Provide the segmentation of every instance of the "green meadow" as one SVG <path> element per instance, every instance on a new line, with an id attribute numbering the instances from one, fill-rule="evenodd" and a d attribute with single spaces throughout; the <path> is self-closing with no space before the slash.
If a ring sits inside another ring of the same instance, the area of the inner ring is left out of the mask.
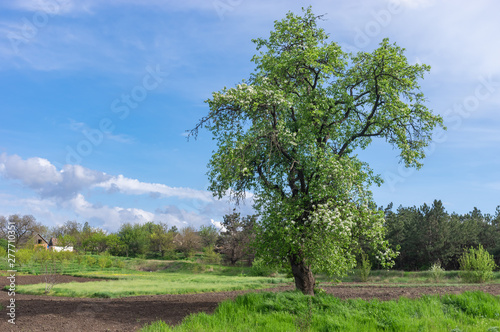
<path id="1" fill-rule="evenodd" d="M 218 266 L 209 266 L 188 262 L 157 262 L 137 261 L 133 266 L 140 269 L 160 269 L 152 272 L 123 269 L 119 271 L 111 270 L 80 272 L 71 275 L 84 277 L 103 278 L 107 280 L 82 283 L 74 282 L 55 285 L 47 295 L 58 296 L 81 297 L 92 298 L 98 297 L 105 298 L 114 298 L 130 296 L 167 294 L 180 294 L 260 289 L 289 284 L 292 280 L 282 277 L 263 277 L 246 275 L 252 270 L 248 268 L 233 268 Z M 38 295 L 45 294 L 45 283 L 29 285 L 18 285 L 18 293 Z"/>
<path id="2" fill-rule="evenodd" d="M 80 283 L 76 282 L 60 284 L 56 284 L 47 295 L 92 298 L 98 297 L 105 298 L 114 298 L 130 296 L 167 294 L 181 294 L 224 291 L 261 289 L 279 286 L 292 285 L 292 278 L 287 278 L 286 274 L 271 271 L 266 275 L 262 276 L 252 268 L 246 266 L 232 267 L 217 265 L 207 265 L 189 261 L 170 261 L 135 259 L 125 260 L 120 269 L 113 267 L 101 269 L 90 268 L 83 266 L 68 266 L 65 274 L 76 276 L 97 278 L 106 280 L 92 282 Z M 356 284 L 350 286 L 382 286 L 401 287 L 424 286 L 455 286 L 464 284 L 457 271 L 445 271 L 440 281 L 436 282 L 429 271 L 417 272 L 389 271 L 372 271 L 367 282 Z M 38 295 L 45 294 L 45 283 L 30 285 L 19 285 L 17 291 L 21 293 Z M 318 278 L 318 287 L 329 286 L 336 283 L 321 275 Z M 352 282 L 360 281 L 355 270 L 339 281 Z M 500 272 L 495 272 L 490 283 L 500 283 Z"/>
<path id="3" fill-rule="evenodd" d="M 81 283 L 75 282 L 55 285 L 48 295 L 58 296 L 85 297 L 91 298 L 95 297 L 110 298 L 144 295 L 177 294 L 229 291 L 240 290 L 268 288 L 287 281 L 286 279 L 267 278 L 257 277 L 237 277 L 213 275 L 189 275 L 182 273 L 163 274 L 142 273 L 138 274 L 125 274 L 103 275 L 106 277 L 114 277 L 118 280 L 110 280 Z M 30 285 L 18 286 L 18 293 L 44 295 L 45 288 L 45 284 Z"/>
<path id="4" fill-rule="evenodd" d="M 295 292 L 284 292 L 282 293 L 249 293 L 221 303 L 212 315 L 201 313 L 188 316 L 180 325 L 173 327 L 159 321 L 145 327 L 140 332 L 187 331 L 310 331 L 460 331 L 500 331 L 500 297 L 478 292 L 467 292 L 460 295 L 430 296 L 414 299 L 401 298 L 397 301 L 361 300 L 341 300 L 330 295 L 321 294 L 311 297 Z"/>
<path id="5" fill-rule="evenodd" d="M 424 296 L 419 299 L 402 298 L 392 301 L 342 300 L 321 292 L 312 297 L 292 291 L 277 293 L 263 292 L 243 294 L 235 299 L 222 302 L 212 315 L 201 313 L 187 316 L 180 325 L 173 327 L 159 321 L 144 327 L 141 332 L 164 331 L 457 331 L 500 331 L 500 297 L 478 292 L 467 292 L 460 295 Z M 270 271 L 262 276 L 262 271 L 246 266 L 233 267 L 203 264 L 193 261 L 169 261 L 134 259 L 127 259 L 118 267 L 114 266 L 100 269 L 69 265 L 65 274 L 105 279 L 91 282 L 55 284 L 47 295 L 92 298 L 114 298 L 144 295 L 201 293 L 240 290 L 254 290 L 289 285 L 293 285 L 292 279 L 277 271 Z M 359 283 L 358 272 L 354 271 L 340 281 L 351 282 L 351 287 L 364 286 L 378 287 L 449 286 L 465 285 L 457 271 L 445 271 L 439 281 L 434 280 L 431 272 L 372 271 L 366 282 Z M 19 293 L 43 295 L 45 291 L 45 283 L 31 285 L 19 285 L 17 289 Z M 333 285 L 332 281 L 323 276 L 318 276 L 318 287 Z M 495 272 L 490 283 L 500 284 L 500 272 Z"/>

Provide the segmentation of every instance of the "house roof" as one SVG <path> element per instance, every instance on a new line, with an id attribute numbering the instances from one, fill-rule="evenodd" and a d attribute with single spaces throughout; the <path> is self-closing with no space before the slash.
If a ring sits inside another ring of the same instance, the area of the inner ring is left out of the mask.
<path id="1" fill-rule="evenodd" d="M 37 233 L 34 237 L 34 238 L 38 238 L 37 237 L 41 239 L 47 244 L 49 243 L 41 236 L 41 235 Z"/>

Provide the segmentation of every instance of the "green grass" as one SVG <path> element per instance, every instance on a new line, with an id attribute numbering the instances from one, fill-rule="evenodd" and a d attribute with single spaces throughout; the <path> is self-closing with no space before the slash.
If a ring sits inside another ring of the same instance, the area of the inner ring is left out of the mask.
<path id="1" fill-rule="evenodd" d="M 433 278 L 431 271 L 421 271 L 417 272 L 413 271 L 378 270 L 377 270 L 372 270 L 366 284 L 375 284 L 387 286 L 397 284 L 420 285 L 452 285 L 465 284 L 459 275 L 459 271 L 445 271 L 441 280 L 436 283 Z M 344 282 L 360 282 L 359 278 L 354 271 L 340 280 Z M 493 277 L 490 283 L 500 283 L 500 271 L 493 273 Z M 319 277 L 318 281 L 323 282 L 327 282 L 329 278 Z"/>
<path id="2" fill-rule="evenodd" d="M 62 284 L 56 284 L 48 295 L 59 296 L 82 297 L 90 298 L 95 297 L 112 298 L 143 295 L 178 294 L 229 291 L 237 290 L 258 289 L 266 288 L 276 286 L 281 283 L 289 282 L 289 279 L 254 277 L 226 276 L 214 274 L 172 273 L 139 272 L 135 272 L 115 274 L 90 273 L 80 275 L 96 277 L 103 276 L 109 278 L 118 278 L 118 280 L 113 280 L 79 283 L 75 282 Z M 17 292 L 25 294 L 44 294 L 45 288 L 45 284 L 35 284 L 33 285 L 18 285 Z"/>
<path id="3" fill-rule="evenodd" d="M 199 258 L 195 258 L 180 260 L 164 260 L 107 256 L 112 266 L 101 268 L 98 263 L 100 258 L 107 257 L 100 255 L 77 255 L 72 260 L 64 262 L 61 266 L 60 271 L 62 274 L 75 275 L 90 272 L 111 272 L 116 273 L 123 272 L 127 272 L 131 270 L 142 271 L 179 272 L 179 271 L 199 273 L 204 272 L 203 269 L 211 269 L 214 271 L 223 273 L 225 275 L 240 275 L 245 274 L 250 275 L 252 268 L 247 266 L 235 266 L 207 265 L 198 263 Z M 16 267 L 17 273 L 37 275 L 42 274 L 43 270 L 40 263 L 29 261 L 31 262 Z M 0 273 L 10 269 L 6 257 L 0 257 Z M 88 258 L 93 258 L 95 263 L 91 264 L 87 262 Z"/>
<path id="4" fill-rule="evenodd" d="M 98 259 L 104 257 L 97 255 L 80 255 L 81 262 L 75 258 L 69 261 L 66 261 L 60 265 L 59 271 L 63 274 L 72 274 L 84 272 L 99 271 L 121 271 L 128 268 L 128 266 L 134 264 L 135 259 L 129 259 L 122 257 L 110 257 L 111 266 L 103 268 L 98 265 Z M 31 261 L 22 265 L 16 265 L 16 269 L 18 273 L 37 275 L 43 274 L 41 263 Z M 8 261 L 4 258 L 0 258 L 0 270 L 9 270 Z M 88 264 L 83 260 L 87 257 L 92 257 L 96 260 L 94 264 Z"/>
<path id="5" fill-rule="evenodd" d="M 143 328 L 141 332 L 181 331 L 338 331 L 500 331 L 500 297 L 478 292 L 467 292 L 459 295 L 427 296 L 417 299 L 401 298 L 397 301 L 385 301 L 341 300 L 330 295 L 319 294 L 314 297 L 305 296 L 296 292 L 287 292 L 283 293 L 251 293 L 240 296 L 233 301 L 229 300 L 220 304 L 213 315 L 202 313 L 188 316 L 181 324 L 173 328 L 160 321 Z"/>
<path id="6" fill-rule="evenodd" d="M 217 265 L 206 265 L 188 261 L 174 261 L 131 259 L 123 259 L 126 267 L 119 269 L 90 269 L 83 267 L 77 269 L 69 270 L 67 274 L 77 276 L 101 278 L 114 280 L 90 282 L 86 283 L 72 283 L 55 285 L 49 295 L 76 297 L 96 297 L 111 298 L 142 295 L 177 294 L 261 289 L 275 286 L 281 284 L 290 283 L 293 279 L 287 279 L 283 276 L 275 278 L 251 276 L 252 269 L 248 267 L 229 267 Z M 456 271 L 446 271 L 444 276 L 438 284 L 433 281 L 430 272 L 376 271 L 372 272 L 367 282 L 358 285 L 363 286 L 385 286 L 400 287 L 423 286 L 449 286 L 463 285 Z M 44 294 L 45 288 L 44 284 L 18 286 L 18 293 L 35 294 Z M 319 276 L 318 281 L 318 287 L 332 285 L 326 278 Z M 351 275 L 341 280 L 346 281 L 356 281 L 356 275 Z M 500 273 L 496 272 L 492 282 L 496 283 L 500 282 Z"/>

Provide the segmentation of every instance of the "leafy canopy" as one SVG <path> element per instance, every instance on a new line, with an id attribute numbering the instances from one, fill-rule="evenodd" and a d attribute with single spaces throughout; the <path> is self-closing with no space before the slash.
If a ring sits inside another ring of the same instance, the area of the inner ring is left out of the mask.
<path id="1" fill-rule="evenodd" d="M 290 259 L 291 255 L 299 256 L 318 271 L 338 273 L 354 266 L 356 251 L 362 242 L 371 244 L 381 262 L 389 261 L 394 255 L 383 239 L 383 214 L 375 211 L 368 187 L 373 183 L 381 184 L 381 179 L 353 154 L 356 149 L 365 149 L 375 137 L 383 138 L 400 151 L 401 159 L 407 167 L 421 167 L 419 160 L 425 157 L 424 149 L 430 142 L 433 129 L 442 125 L 442 119 L 434 114 L 424 105 L 425 99 L 417 82 L 431 68 L 422 64 L 409 64 L 402 48 L 384 39 L 375 51 L 353 54 L 344 52 L 338 44 L 328 41 L 328 34 L 316 25 L 320 19 L 308 7 L 300 17 L 289 12 L 285 19 L 275 22 L 275 28 L 267 39 L 253 39 L 259 53 L 252 58 L 257 67 L 248 80 L 232 88 L 224 88 L 206 101 L 210 108 L 209 115 L 201 119 L 191 134 L 196 135 L 200 128 L 205 127 L 212 133 L 218 145 L 209 163 L 210 190 L 219 198 L 228 193 L 237 201 L 245 196 L 246 191 L 253 190 L 256 207 L 261 214 L 258 239 L 261 256 L 269 262 L 282 263 Z"/>

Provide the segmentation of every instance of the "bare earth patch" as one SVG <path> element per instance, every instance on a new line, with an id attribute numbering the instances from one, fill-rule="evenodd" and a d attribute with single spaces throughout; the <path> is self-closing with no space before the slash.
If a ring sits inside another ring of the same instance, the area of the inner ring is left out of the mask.
<path id="1" fill-rule="evenodd" d="M 212 313 L 221 301 L 235 297 L 247 291 L 226 292 L 179 295 L 164 295 L 142 296 L 114 299 L 87 299 L 16 294 L 16 325 L 9 324 L 5 309 L 0 318 L 0 331 L 136 331 L 146 324 L 158 320 L 163 320 L 170 324 L 179 324 L 183 318 L 192 313 L 203 312 Z M 366 300 L 376 298 L 383 300 L 397 299 L 402 296 L 411 298 L 415 298 L 425 294 L 450 294 L 461 293 L 465 291 L 479 290 L 496 295 L 500 295 L 500 284 L 492 284 L 472 286 L 445 287 L 409 287 L 361 286 L 357 284 L 344 283 L 336 286 L 321 286 L 329 293 L 342 299 L 359 298 Z M 15 281 L 19 285 L 43 282 L 43 276 L 18 276 Z M 79 282 L 96 281 L 97 279 L 61 276 L 60 282 L 68 282 L 75 281 Z M 5 307 L 8 303 L 9 297 L 6 291 L 0 291 L 0 303 Z M 274 288 L 272 291 L 292 290 L 292 286 Z M 6 277 L 0 277 L 2 289 L 8 283 Z"/>

